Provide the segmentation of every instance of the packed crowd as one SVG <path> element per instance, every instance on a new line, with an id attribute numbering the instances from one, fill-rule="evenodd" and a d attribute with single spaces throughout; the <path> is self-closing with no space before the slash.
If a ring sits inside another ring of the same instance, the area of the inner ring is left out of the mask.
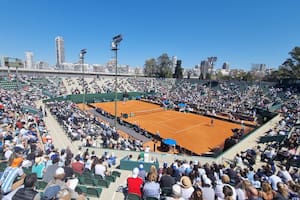
<path id="1" fill-rule="evenodd" d="M 43 119 L 26 111 L 22 111 L 19 101 L 23 103 L 30 102 L 28 94 L 24 95 L 17 92 L 8 92 L 0 89 L 1 102 L 0 115 L 0 124 L 1 128 L 0 135 L 0 151 L 1 159 L 0 182 L 1 190 L 0 195 L 2 199 L 10 200 L 25 199 L 72 199 L 86 199 L 86 195 L 75 193 L 75 188 L 78 183 L 77 177 L 85 172 L 89 172 L 102 179 L 106 176 L 110 174 L 109 168 L 117 163 L 115 154 L 108 155 L 106 152 L 102 155 L 97 155 L 93 152 L 86 151 L 75 153 L 71 151 L 68 147 L 60 150 L 54 146 L 51 136 L 48 134 Z M 46 187 L 42 192 L 35 189 L 38 182 L 46 183 Z"/>
<path id="2" fill-rule="evenodd" d="M 127 179 L 127 196 L 138 196 L 142 199 L 149 197 L 153 197 L 157 199 L 178 200 L 268 200 L 292 200 L 300 199 L 300 176 L 298 168 L 287 168 L 283 165 L 276 166 L 268 162 L 255 170 L 251 165 L 242 165 L 237 161 L 225 165 L 221 164 L 202 164 L 197 161 L 186 162 L 188 161 L 175 160 L 171 165 L 164 163 L 163 168 L 157 169 L 153 166 L 147 173 L 143 168 L 142 163 L 138 168 L 134 168 L 132 172 L 132 176 Z"/>
<path id="3" fill-rule="evenodd" d="M 283 118 L 278 125 L 265 134 L 270 136 L 279 135 L 287 135 L 286 139 L 280 143 L 276 142 L 268 145 L 264 148 L 258 146 L 239 153 L 230 164 L 223 165 L 213 164 L 202 164 L 196 161 L 189 162 L 177 160 L 171 164 L 164 163 L 163 168 L 157 169 L 153 166 L 148 173 L 143 168 L 143 164 L 133 170 L 131 178 L 127 178 L 128 194 L 138 195 L 142 198 L 151 197 L 171 199 L 239 199 L 299 199 L 300 187 L 300 176 L 297 166 L 300 160 L 299 152 L 300 130 L 298 125 L 300 114 L 300 102 L 293 94 L 292 90 L 283 95 L 289 99 L 282 104 L 280 112 Z M 35 107 L 34 101 L 43 95 L 31 95 L 30 91 L 24 92 L 0 90 L 1 101 L 0 114 L 1 125 L 0 138 L 0 148 L 2 156 L 2 161 L 5 165 L 0 180 L 2 199 L 39 199 L 43 198 L 50 199 L 55 196 L 62 200 L 71 198 L 86 199 L 84 195 L 76 193 L 73 187 L 68 186 L 79 184 L 75 174 L 81 174 L 85 171 L 93 173 L 102 177 L 109 175 L 109 166 L 116 164 L 116 156 L 106 154 L 98 156 L 93 152 L 86 151 L 74 154 L 69 148 L 59 150 L 54 147 L 51 136 L 47 132 L 42 118 L 37 115 L 33 115 L 22 109 L 22 105 L 29 105 Z M 130 141 L 120 137 L 114 128 L 92 116 L 86 117 L 72 102 L 52 102 L 47 105 L 52 113 L 65 129 L 71 139 L 80 139 L 87 146 L 97 146 L 94 141 L 101 141 L 103 145 L 115 149 L 138 150 L 140 144 L 135 141 Z M 237 109 L 236 111 L 253 115 L 253 110 L 245 110 L 247 103 L 257 105 L 266 102 L 262 97 L 258 97 L 252 101 L 251 97 L 260 90 L 254 86 L 249 86 L 245 93 L 230 93 L 231 97 L 225 100 L 221 98 L 219 102 L 232 101 L 236 98 L 245 103 L 239 107 L 232 107 L 226 103 L 225 107 Z M 264 99 L 270 98 L 270 102 L 278 101 L 280 89 L 269 88 L 270 95 Z M 44 181 L 48 183 L 42 196 L 34 187 L 37 181 Z M 254 169 L 255 164 L 262 162 L 265 164 Z M 188 83 L 184 87 L 189 88 Z M 14 181 L 18 176 L 18 181 Z"/>
<path id="4" fill-rule="evenodd" d="M 143 146 L 140 140 L 123 137 L 115 130 L 115 128 L 108 123 L 93 115 L 86 116 L 86 114 L 79 109 L 74 103 L 65 101 L 59 102 L 52 102 L 46 103 L 52 115 L 56 116 L 57 120 L 61 125 L 64 129 L 67 134 L 72 141 L 77 140 L 81 140 L 83 146 L 89 147 L 91 146 L 96 147 L 113 148 L 111 149 L 126 150 L 141 151 Z"/>

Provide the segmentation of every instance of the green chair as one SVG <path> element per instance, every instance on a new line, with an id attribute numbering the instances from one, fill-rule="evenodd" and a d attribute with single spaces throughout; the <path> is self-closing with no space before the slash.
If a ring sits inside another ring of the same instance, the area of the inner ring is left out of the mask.
<path id="1" fill-rule="evenodd" d="M 78 194 L 87 193 L 87 187 L 85 186 L 79 185 L 77 186 L 76 186 L 75 190 Z"/>
<path id="2" fill-rule="evenodd" d="M 139 195 L 131 193 L 130 192 L 127 196 L 126 200 L 142 200 L 142 199 Z"/>
<path id="3" fill-rule="evenodd" d="M 113 176 L 107 175 L 109 176 L 105 176 L 105 180 L 109 181 L 110 182 L 115 182 L 116 178 Z"/>
<path id="4" fill-rule="evenodd" d="M 112 175 L 116 177 L 120 177 L 121 175 L 121 173 L 117 171 L 112 171 Z"/>
<path id="5" fill-rule="evenodd" d="M 172 188 L 170 187 L 163 187 L 162 186 L 161 191 L 162 196 L 171 196 L 172 192 Z"/>
<path id="6" fill-rule="evenodd" d="M 48 183 L 43 181 L 37 181 L 35 185 L 37 190 L 44 190 L 46 187 Z"/>
<path id="7" fill-rule="evenodd" d="M 86 195 L 87 193 L 87 197 L 88 196 L 98 197 L 99 198 L 101 194 L 102 190 L 102 188 L 98 188 L 100 187 L 96 188 L 88 187 L 87 190 Z"/>
<path id="8" fill-rule="evenodd" d="M 100 179 L 96 179 L 98 180 L 94 180 L 94 182 L 95 186 L 100 187 L 108 188 L 110 183 L 111 182 L 109 182 L 106 180 Z"/>
<path id="9" fill-rule="evenodd" d="M 79 184 L 84 185 L 85 185 L 85 177 L 84 176 L 80 176 L 78 177 L 79 183 Z"/>
<path id="10" fill-rule="evenodd" d="M 94 175 L 94 179 L 102 179 L 104 178 L 100 175 L 96 174 Z"/>
<path id="11" fill-rule="evenodd" d="M 81 175 L 88 178 L 93 178 L 93 173 L 87 172 L 85 172 Z"/>
<path id="12" fill-rule="evenodd" d="M 158 198 L 154 197 L 146 197 L 146 199 L 144 200 L 160 200 Z"/>
<path id="13" fill-rule="evenodd" d="M 94 182 L 96 181 L 94 179 L 85 177 L 84 179 L 86 179 L 84 181 L 85 185 L 93 186 L 96 184 Z"/>

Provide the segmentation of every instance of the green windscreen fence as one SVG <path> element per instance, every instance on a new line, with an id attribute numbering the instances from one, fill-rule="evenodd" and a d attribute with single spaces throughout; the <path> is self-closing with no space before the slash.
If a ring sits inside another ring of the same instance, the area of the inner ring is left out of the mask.
<path id="1" fill-rule="evenodd" d="M 43 101 L 43 102 L 54 101 L 59 101 L 66 100 L 71 101 L 75 103 L 81 103 L 84 101 L 88 103 L 101 102 L 110 101 L 114 101 L 115 97 L 115 93 L 99 93 L 95 94 L 77 94 L 67 95 L 55 98 L 51 98 Z M 135 99 L 148 94 L 149 93 L 137 92 L 128 92 L 128 99 L 131 100 Z M 123 93 L 117 93 L 117 98 L 118 100 L 122 100 L 123 98 Z"/>

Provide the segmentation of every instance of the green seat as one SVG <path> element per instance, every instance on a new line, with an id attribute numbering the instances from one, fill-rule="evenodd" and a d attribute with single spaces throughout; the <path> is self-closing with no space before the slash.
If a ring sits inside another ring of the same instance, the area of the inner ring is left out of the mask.
<path id="1" fill-rule="evenodd" d="M 88 187 L 87 190 L 86 195 L 87 193 L 87 197 L 88 196 L 98 197 L 99 198 L 101 194 L 102 190 L 102 188 L 98 188 L 100 187 L 96 188 Z"/>
<path id="2" fill-rule="evenodd" d="M 162 187 L 161 190 L 161 194 L 164 196 L 171 196 L 172 192 L 172 188 L 170 187 Z"/>
<path id="3" fill-rule="evenodd" d="M 122 176 L 121 175 L 121 173 L 117 171 L 112 171 L 112 175 L 118 177 Z"/>
<path id="4" fill-rule="evenodd" d="M 35 185 L 37 190 L 44 190 L 46 187 L 48 183 L 43 181 L 37 181 Z"/>
<path id="5" fill-rule="evenodd" d="M 84 176 L 80 176 L 78 177 L 79 183 L 79 184 L 84 185 L 85 185 L 85 177 Z"/>
<path id="6" fill-rule="evenodd" d="M 94 184 L 95 180 L 91 178 L 85 177 L 84 183 L 85 185 L 94 186 L 95 184 L 95 182 Z"/>
<path id="7" fill-rule="evenodd" d="M 23 172 L 27 175 L 31 173 L 32 173 L 32 169 L 30 168 L 23 168 Z"/>
<path id="8" fill-rule="evenodd" d="M 100 175 L 95 174 L 94 177 L 94 179 L 102 179 L 104 178 Z"/>
<path id="9" fill-rule="evenodd" d="M 139 195 L 135 194 L 129 193 L 127 196 L 126 200 L 142 200 L 142 199 Z"/>
<path id="10" fill-rule="evenodd" d="M 82 175 L 82 176 L 90 178 L 93 178 L 93 173 L 88 172 L 84 172 Z"/>
<path id="11" fill-rule="evenodd" d="M 78 185 L 77 185 L 75 189 L 75 190 L 78 194 L 87 193 L 87 187 L 86 186 Z"/>
<path id="12" fill-rule="evenodd" d="M 109 182 L 106 180 L 101 179 L 98 179 L 94 180 L 94 182 L 95 186 L 100 187 L 108 188 L 110 183 L 111 182 Z"/>
<path id="13" fill-rule="evenodd" d="M 146 197 L 146 199 L 144 200 L 160 200 L 158 198 L 154 197 Z"/>
<path id="14" fill-rule="evenodd" d="M 110 182 L 115 182 L 116 178 L 113 176 L 107 175 L 109 176 L 105 176 L 105 180 L 109 181 Z"/>

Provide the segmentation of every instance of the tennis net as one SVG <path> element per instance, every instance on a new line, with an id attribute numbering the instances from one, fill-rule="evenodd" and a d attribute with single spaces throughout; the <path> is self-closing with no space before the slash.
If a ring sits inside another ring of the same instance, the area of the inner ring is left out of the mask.
<path id="1" fill-rule="evenodd" d="M 162 107 L 153 109 L 147 110 L 145 110 L 133 112 L 130 113 L 130 117 L 138 116 L 143 115 L 145 115 L 153 113 L 165 111 L 166 109 Z"/>

